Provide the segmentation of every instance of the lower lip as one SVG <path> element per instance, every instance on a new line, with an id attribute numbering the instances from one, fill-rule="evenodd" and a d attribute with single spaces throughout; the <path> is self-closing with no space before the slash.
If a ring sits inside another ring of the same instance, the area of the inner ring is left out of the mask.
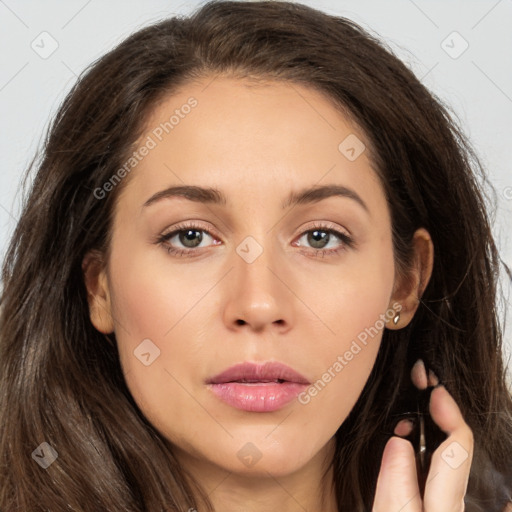
<path id="1" fill-rule="evenodd" d="M 292 401 L 299 394 L 308 387 L 308 385 L 291 382 L 275 383 L 250 383 L 228 382 L 230 383 L 210 384 L 209 388 L 223 401 L 231 406 L 241 410 L 253 412 L 272 412 L 280 409 Z"/>

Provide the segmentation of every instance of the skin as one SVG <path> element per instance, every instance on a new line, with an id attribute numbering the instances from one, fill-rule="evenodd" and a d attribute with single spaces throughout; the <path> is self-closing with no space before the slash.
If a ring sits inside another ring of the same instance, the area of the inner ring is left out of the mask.
<path id="1" fill-rule="evenodd" d="M 320 476 L 333 451 L 335 433 L 357 401 L 374 364 L 381 341 L 382 329 L 307 405 L 294 401 L 276 412 L 261 413 L 241 411 L 221 402 L 208 388 L 204 381 L 240 361 L 282 361 L 315 383 L 351 345 L 360 333 L 373 325 L 396 302 L 402 307 L 398 324 L 386 322 L 386 329 L 404 328 L 413 317 L 432 270 L 433 245 L 428 232 L 420 228 L 414 238 L 416 261 L 409 280 L 397 275 L 393 258 L 390 217 L 383 189 L 373 168 L 368 149 L 352 162 L 337 147 L 349 134 L 354 134 L 369 148 L 364 132 L 337 111 L 327 97 L 308 87 L 275 82 L 254 82 L 226 77 L 209 78 L 188 85 L 159 103 L 148 120 L 140 144 L 192 96 L 199 104 L 136 165 L 116 202 L 111 250 L 106 262 L 93 251 L 84 258 L 83 268 L 90 299 L 91 321 L 100 332 L 115 333 L 127 385 L 140 409 L 158 430 L 175 445 L 177 458 L 204 487 L 216 509 L 225 512 L 283 510 L 338 510 L 334 496 Z M 416 493 L 414 457 L 410 443 L 394 435 L 384 451 L 374 511 L 397 511 Z M 459 469 L 447 468 L 446 476 L 429 484 L 425 511 L 455 511 L 464 496 L 471 458 Z M 431 409 L 435 422 L 471 453 L 472 435 L 447 391 L 441 387 L 432 394 Z M 367 205 L 368 211 L 348 197 L 330 197 L 317 202 L 282 209 L 281 204 L 290 191 L 325 184 L 343 185 L 355 191 Z M 227 205 L 194 202 L 182 197 L 165 198 L 143 207 L 148 198 L 170 186 L 183 184 L 218 188 L 227 196 Z M 168 254 L 167 247 L 187 248 L 177 235 L 163 244 L 155 241 L 163 233 L 171 233 L 181 222 L 190 222 L 204 237 L 192 256 Z M 353 237 L 353 248 L 331 233 L 328 246 L 322 252 L 307 235 L 320 223 Z M 145 367 L 133 352 L 148 337 L 160 349 L 160 356 Z M 264 251 L 250 264 L 235 249 L 250 235 Z M 236 453 L 249 442 L 262 457 L 250 467 L 243 464 Z M 422 510 L 417 498 L 402 511 Z M 436 451 L 434 464 L 447 466 Z M 399 426 L 397 434 L 407 434 L 407 425 Z M 427 378 L 418 378 L 421 387 Z"/>

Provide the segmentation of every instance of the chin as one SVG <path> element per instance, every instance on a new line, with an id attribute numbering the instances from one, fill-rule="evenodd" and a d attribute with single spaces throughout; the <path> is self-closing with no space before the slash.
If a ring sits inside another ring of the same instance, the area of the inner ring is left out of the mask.
<path id="1" fill-rule="evenodd" d="M 230 443 L 224 447 L 222 454 L 216 452 L 216 463 L 228 471 L 243 475 L 266 477 L 270 475 L 277 477 L 283 477 L 294 473 L 306 465 L 315 454 L 308 451 L 306 447 L 311 448 L 311 443 L 307 443 L 305 439 L 303 445 L 295 440 L 284 443 L 269 437 L 265 438 L 260 435 L 257 440 L 246 435 L 243 440 Z"/>

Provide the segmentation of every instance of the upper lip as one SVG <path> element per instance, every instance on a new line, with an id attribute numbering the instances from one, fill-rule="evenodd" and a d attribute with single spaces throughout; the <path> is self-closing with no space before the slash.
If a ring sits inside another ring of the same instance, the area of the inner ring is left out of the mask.
<path id="1" fill-rule="evenodd" d="M 278 380 L 304 384 L 310 384 L 310 382 L 302 375 L 286 365 L 278 362 L 267 362 L 263 363 L 243 362 L 232 366 L 219 374 L 207 380 L 208 384 L 215 384 L 233 382 L 265 382 Z"/>

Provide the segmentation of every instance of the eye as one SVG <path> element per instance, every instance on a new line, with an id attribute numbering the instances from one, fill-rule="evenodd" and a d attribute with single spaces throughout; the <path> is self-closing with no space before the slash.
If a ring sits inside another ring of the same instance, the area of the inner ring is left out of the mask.
<path id="1" fill-rule="evenodd" d="M 164 247 L 168 253 L 174 256 L 195 256 L 201 253 L 200 249 L 208 247 L 210 245 L 217 245 L 221 244 L 208 230 L 196 223 L 187 223 L 176 226 L 173 230 L 168 233 L 164 233 L 157 238 L 156 242 Z M 340 231 L 329 224 L 317 224 L 311 229 L 304 232 L 294 245 L 298 247 L 305 248 L 309 245 L 311 250 L 305 250 L 310 255 L 317 256 L 334 255 L 355 245 L 353 239 L 347 234 Z M 208 238 L 213 239 L 213 244 L 207 244 Z"/>
<path id="2" fill-rule="evenodd" d="M 194 228 L 192 229 L 181 230 L 169 237 L 168 241 L 171 242 L 174 237 L 177 240 L 173 243 L 180 243 L 186 247 L 184 248 L 195 248 L 200 246 L 204 238 L 203 233 L 206 233 L 202 230 L 198 230 Z"/>
<path id="3" fill-rule="evenodd" d="M 314 251 L 310 252 L 321 252 L 322 256 L 326 253 L 336 254 L 337 253 L 348 248 L 352 248 L 354 245 L 353 239 L 347 234 L 341 232 L 330 225 L 318 224 L 311 229 L 303 233 L 296 243 L 300 247 L 305 247 L 309 245 Z"/>
<path id="4" fill-rule="evenodd" d="M 210 238 L 215 240 L 211 234 L 205 229 L 195 224 L 183 224 L 177 226 L 171 232 L 163 234 L 157 239 L 157 243 L 161 244 L 165 247 L 169 254 L 180 256 L 199 252 L 194 249 L 206 247 L 209 245 L 207 244 L 202 244 Z"/>

